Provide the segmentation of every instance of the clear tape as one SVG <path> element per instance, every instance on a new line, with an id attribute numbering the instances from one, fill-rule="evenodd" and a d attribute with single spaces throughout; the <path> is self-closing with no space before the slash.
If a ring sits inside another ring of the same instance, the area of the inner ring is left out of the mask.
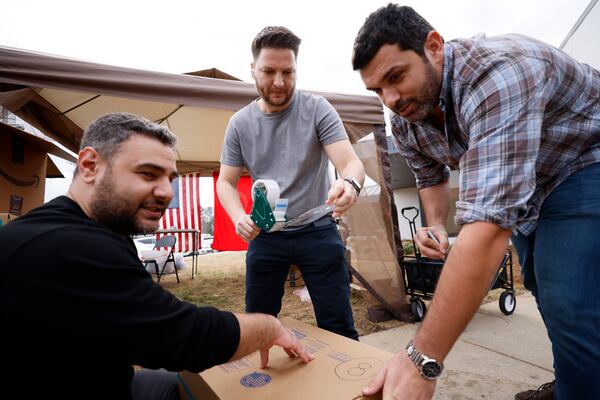
<path id="1" fill-rule="evenodd" d="M 258 179 L 253 183 L 252 190 L 252 196 L 254 202 L 254 189 L 259 188 L 265 196 L 272 210 L 275 210 L 274 215 L 278 222 L 268 231 L 273 232 L 286 228 L 292 228 L 305 226 L 317 221 L 333 211 L 334 211 L 335 207 L 333 204 L 329 205 L 322 204 L 309 210 L 297 217 L 285 223 L 281 222 L 284 220 L 285 210 L 276 209 L 279 200 L 285 200 L 283 199 L 279 199 L 280 189 L 276 181 L 267 179 Z M 286 202 L 286 210 L 287 208 L 287 200 Z"/>
<path id="2" fill-rule="evenodd" d="M 274 209 L 276 202 L 279 197 L 280 193 L 280 189 L 278 184 L 274 180 L 264 179 L 257 179 L 253 184 L 251 192 L 253 201 L 254 201 L 254 189 L 259 188 L 263 193 L 267 199 L 268 202 L 272 209 Z"/>

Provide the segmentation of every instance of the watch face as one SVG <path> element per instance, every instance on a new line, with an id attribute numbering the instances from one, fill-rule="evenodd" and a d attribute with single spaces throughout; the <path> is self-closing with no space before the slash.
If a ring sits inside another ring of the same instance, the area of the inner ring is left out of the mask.
<path id="1" fill-rule="evenodd" d="M 443 368 L 441 364 L 440 365 L 437 361 L 431 360 L 427 360 L 429 361 L 424 362 L 422 366 L 422 374 L 424 378 L 429 379 L 435 379 L 440 376 Z"/>

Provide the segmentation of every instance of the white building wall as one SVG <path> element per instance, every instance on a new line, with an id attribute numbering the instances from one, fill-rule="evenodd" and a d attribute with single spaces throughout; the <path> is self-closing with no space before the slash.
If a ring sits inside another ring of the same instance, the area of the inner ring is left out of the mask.
<path id="1" fill-rule="evenodd" d="M 592 0 L 563 43 L 560 48 L 579 61 L 588 64 L 597 69 L 600 69 L 600 2 L 597 0 Z"/>
<path id="2" fill-rule="evenodd" d="M 399 225 L 401 238 L 404 240 L 410 240 L 410 229 L 407 220 L 401 215 L 401 208 L 413 206 L 420 209 L 418 192 L 416 188 L 406 188 L 404 189 L 397 189 L 393 191 L 395 204 L 397 208 Z M 450 189 L 458 188 L 459 183 L 459 176 L 458 171 L 451 171 L 449 183 L 450 183 Z M 421 227 L 421 213 L 415 221 L 417 227 Z M 452 214 L 449 218 L 453 218 Z M 450 200 L 455 202 L 455 199 Z M 421 210 L 419 210 L 420 214 Z"/>

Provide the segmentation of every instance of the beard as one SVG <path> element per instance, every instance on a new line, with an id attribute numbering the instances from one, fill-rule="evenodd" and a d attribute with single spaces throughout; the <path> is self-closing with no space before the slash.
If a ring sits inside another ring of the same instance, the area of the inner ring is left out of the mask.
<path id="1" fill-rule="evenodd" d="M 91 212 L 95 221 L 111 230 L 120 234 L 127 235 L 142 233 L 143 234 L 151 233 L 157 230 L 159 226 L 159 221 L 144 222 L 137 217 L 137 213 L 139 208 L 147 205 L 160 206 L 166 209 L 166 205 L 149 202 L 145 202 L 138 206 L 124 196 L 121 191 L 117 190 L 112 180 L 112 174 L 110 170 L 99 184 L 92 198 L 91 205 Z"/>
<path id="2" fill-rule="evenodd" d="M 411 122 L 421 121 L 429 117 L 437 106 L 439 99 L 438 99 L 441 88 L 441 78 L 437 77 L 432 65 L 429 60 L 425 59 L 426 75 L 425 83 L 423 85 L 419 96 L 406 99 L 401 99 L 396 103 L 392 109 L 396 114 L 400 115 L 400 113 L 407 105 L 411 104 L 412 109 L 410 114 L 404 117 L 402 117 Z"/>
<path id="3" fill-rule="evenodd" d="M 274 107 L 279 107 L 288 104 L 291 100 L 293 96 L 295 90 L 295 86 L 287 90 L 285 96 L 282 98 L 277 99 L 273 99 L 270 97 L 271 93 L 267 88 L 263 87 L 258 87 L 257 85 L 257 89 L 263 101 L 268 104 Z"/>

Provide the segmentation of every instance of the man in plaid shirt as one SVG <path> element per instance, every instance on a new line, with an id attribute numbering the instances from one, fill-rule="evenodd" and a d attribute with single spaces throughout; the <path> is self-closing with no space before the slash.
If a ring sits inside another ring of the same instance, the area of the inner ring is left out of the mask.
<path id="1" fill-rule="evenodd" d="M 449 212 L 448 170 L 454 169 L 460 172 L 459 196 L 455 220 L 462 228 L 444 267 L 428 314 L 411 344 L 391 361 L 365 391 L 368 395 L 384 387 L 384 399 L 430 398 L 433 394 L 437 372 L 426 372 L 422 358 L 408 357 L 416 351 L 441 363 L 479 306 L 500 263 L 510 237 L 518 252 L 525 286 L 534 294 L 547 328 L 554 355 L 557 399 L 600 398 L 600 267 L 600 164 L 600 73 L 587 65 L 579 63 L 561 51 L 539 41 L 516 35 L 493 37 L 479 36 L 445 42 L 432 26 L 411 8 L 389 4 L 370 15 L 359 32 L 354 45 L 353 64 L 368 89 L 374 91 L 392 112 L 392 130 L 397 146 L 415 175 L 428 226 L 418 230 L 416 241 L 423 254 L 432 258 L 445 258 L 449 238 L 444 226 Z M 439 245 L 427 236 L 429 229 L 439 241 Z"/>

